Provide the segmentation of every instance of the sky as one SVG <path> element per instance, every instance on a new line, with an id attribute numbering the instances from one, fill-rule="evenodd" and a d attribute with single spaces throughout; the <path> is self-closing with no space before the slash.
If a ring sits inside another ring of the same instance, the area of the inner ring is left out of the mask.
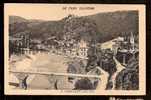
<path id="1" fill-rule="evenodd" d="M 18 4 L 13 3 L 9 4 L 9 3 L 4 5 L 5 13 L 5 15 L 9 16 L 10 15 L 20 16 L 27 19 L 33 19 L 50 20 L 59 20 L 69 15 L 70 14 L 72 14 L 80 16 L 92 15 L 97 13 L 106 12 L 122 11 L 125 10 L 137 10 L 141 9 L 140 5 L 122 5 L 124 4 L 115 5 L 111 4 L 113 5 L 96 4 L 22 4 L 24 3 Z M 80 9 L 81 8 L 83 9 Z"/>

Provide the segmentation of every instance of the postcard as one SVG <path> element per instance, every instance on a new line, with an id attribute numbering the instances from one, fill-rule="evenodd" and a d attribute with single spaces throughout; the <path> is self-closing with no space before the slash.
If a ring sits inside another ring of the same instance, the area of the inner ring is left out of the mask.
<path id="1" fill-rule="evenodd" d="M 135 4 L 131 5 L 125 4 L 120 5 L 118 4 L 50 4 L 42 4 L 6 3 L 4 6 L 4 34 L 5 56 L 5 84 L 5 94 L 8 95 L 145 95 L 146 93 L 146 38 L 145 32 L 146 27 L 145 16 L 145 5 Z"/>

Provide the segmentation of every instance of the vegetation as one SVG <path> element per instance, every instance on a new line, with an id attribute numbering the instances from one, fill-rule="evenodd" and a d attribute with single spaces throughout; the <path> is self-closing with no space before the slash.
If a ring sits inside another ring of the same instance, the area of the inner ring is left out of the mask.
<path id="1" fill-rule="evenodd" d="M 40 39 L 43 40 L 47 40 L 47 38 L 49 38 L 53 36 L 55 36 L 59 39 L 58 40 L 60 39 L 69 32 L 72 36 L 74 32 L 76 36 L 77 35 L 75 38 L 77 39 L 79 38 L 83 38 L 88 40 L 92 37 L 97 37 L 99 38 L 99 42 L 102 42 L 107 41 L 116 37 L 120 35 L 124 32 L 130 33 L 128 32 L 136 32 L 134 33 L 138 34 L 138 12 L 136 11 L 122 11 L 118 12 L 100 13 L 93 15 L 81 17 L 72 17 L 71 20 L 67 21 L 70 16 L 69 16 L 58 21 L 39 21 L 25 20 L 25 19 L 21 17 L 11 16 L 9 18 L 10 24 L 9 22 L 10 27 L 9 31 L 10 35 L 14 36 L 17 34 L 23 34 L 20 32 L 30 31 L 32 34 L 32 38 Z M 97 35 L 97 36 L 95 35 L 96 33 Z M 111 34 L 112 32 L 112 36 Z"/>
<path id="2" fill-rule="evenodd" d="M 116 78 L 116 86 L 115 88 L 119 90 L 138 90 L 139 88 L 139 72 L 138 67 L 139 69 L 138 60 L 138 55 L 137 55 L 133 57 L 129 60 L 127 67 L 126 65 L 126 69 L 122 70 L 118 75 Z"/>

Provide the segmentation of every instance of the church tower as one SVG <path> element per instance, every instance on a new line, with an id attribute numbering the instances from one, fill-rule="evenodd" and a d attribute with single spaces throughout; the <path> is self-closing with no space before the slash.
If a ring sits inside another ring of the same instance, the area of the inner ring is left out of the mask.
<path id="1" fill-rule="evenodd" d="M 132 32 L 131 33 L 130 40 L 131 48 L 132 46 L 131 50 L 134 50 L 134 43 L 135 45 L 134 36 Z"/>

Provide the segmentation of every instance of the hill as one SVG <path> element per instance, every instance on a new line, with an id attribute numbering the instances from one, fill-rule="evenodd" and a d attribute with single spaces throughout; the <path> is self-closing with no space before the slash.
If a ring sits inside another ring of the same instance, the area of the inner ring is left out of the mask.
<path id="1" fill-rule="evenodd" d="M 119 11 L 115 12 L 101 13 L 95 15 L 87 16 L 85 16 L 95 21 L 100 34 L 101 34 L 100 41 L 104 41 L 109 40 L 118 36 L 121 35 L 126 32 L 128 33 L 133 32 L 137 34 L 138 34 L 138 12 L 136 11 Z"/>
<path id="2" fill-rule="evenodd" d="M 25 22 L 29 21 L 24 18 L 17 16 L 9 16 L 9 24 L 20 23 Z"/>
<path id="3" fill-rule="evenodd" d="M 126 32 L 128 33 L 131 32 L 138 34 L 138 12 L 136 11 L 118 11 L 116 12 L 110 12 L 100 13 L 93 15 L 79 17 L 71 15 L 70 15 L 66 17 L 61 20 L 55 21 L 32 20 L 27 20 L 21 17 L 15 16 L 10 16 L 9 19 L 9 24 L 10 26 L 9 31 L 10 35 L 14 36 L 17 34 L 22 34 L 23 32 L 30 33 L 32 34 L 32 38 L 41 39 L 39 40 L 44 40 L 50 37 L 54 36 L 58 38 L 59 39 L 63 39 L 64 36 L 69 35 L 71 36 L 68 36 L 76 39 L 81 38 L 83 38 L 87 40 L 91 40 L 91 39 L 95 40 L 95 39 L 101 42 L 107 41 L 121 35 Z"/>

